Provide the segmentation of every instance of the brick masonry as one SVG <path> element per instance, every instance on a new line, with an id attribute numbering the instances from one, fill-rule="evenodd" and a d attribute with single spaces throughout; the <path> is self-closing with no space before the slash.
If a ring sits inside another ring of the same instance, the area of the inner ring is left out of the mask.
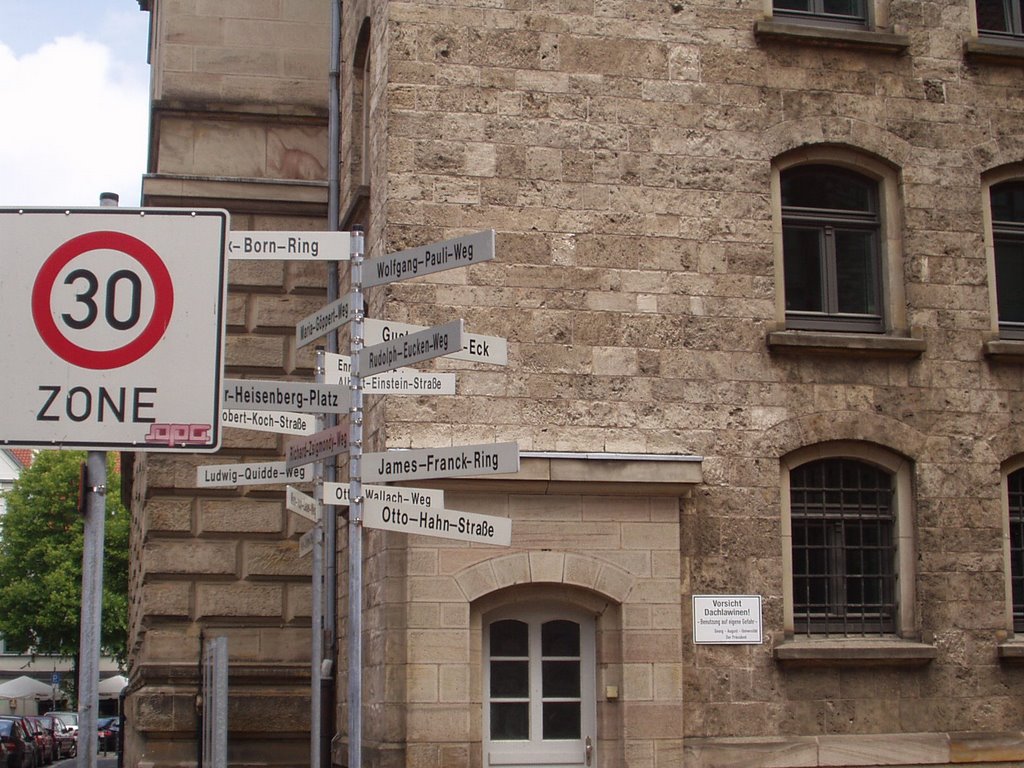
<path id="1" fill-rule="evenodd" d="M 442 360 L 435 367 L 459 372 L 457 398 L 391 398 L 371 412 L 371 444 L 399 448 L 516 439 L 523 451 L 676 454 L 703 456 L 699 481 L 634 487 L 616 474 L 543 488 L 523 478 L 502 485 L 448 484 L 451 507 L 513 518 L 513 548 L 503 552 L 375 532 L 366 537 L 366 752 L 374 766 L 481 766 L 481 617 L 507 600 L 560 599 L 599 613 L 597 690 L 620 689 L 598 706 L 600 767 L 1008 764 L 1024 760 L 1019 730 L 1024 670 L 1012 658 L 1000 482 L 1003 464 L 1021 456 L 1021 350 L 994 344 L 993 291 L 984 239 L 983 179 L 1024 168 L 1020 58 L 978 56 L 970 2 L 870 2 L 876 27 L 869 35 L 779 23 L 766 2 L 584 0 L 396 2 L 357 0 L 344 3 L 341 167 L 343 226 L 364 223 L 371 256 L 488 227 L 498 231 L 495 262 L 372 291 L 371 314 L 429 326 L 461 315 L 472 332 L 509 338 L 506 370 Z M 279 489 L 200 494 L 194 488 L 195 461 L 160 458 L 139 463 L 132 618 L 138 764 L 182 763 L 194 713 L 185 704 L 199 629 L 221 627 L 232 636 L 240 742 L 261 696 L 278 695 L 302 723 L 302 655 L 308 647 L 308 575 L 293 552 L 300 526 L 284 511 Z M 238 177 L 229 194 L 210 181 L 203 194 L 226 194 L 236 228 L 321 228 L 304 184 L 323 177 L 323 70 L 305 60 L 306 40 L 326 59 L 323 16 L 311 20 L 289 2 L 260 3 L 256 9 L 167 1 L 154 66 L 160 122 L 154 195 L 180 176 Z M 776 652 L 787 643 L 780 468 L 791 452 L 834 441 L 876 446 L 906 460 L 913 496 L 906 550 L 912 663 L 867 648 L 834 664 L 805 653 L 795 665 Z M 886 280 L 893 326 L 881 342 L 786 335 L 780 291 L 772 165 L 813 152 L 838 153 L 895 180 L 886 222 L 889 252 L 900 256 Z M 312 360 L 289 340 L 289 326 L 323 302 L 322 275 L 307 267 L 270 263 L 231 267 L 228 364 L 239 375 L 308 377 Z M 762 594 L 766 641 L 760 646 L 694 646 L 690 594 Z M 229 429 L 225 458 L 279 456 L 280 439 Z M 279 763 L 301 763 L 303 739 L 288 733 Z M 273 179 L 283 214 L 248 179 Z M 335 762 L 344 764 L 345 705 L 339 705 Z M 182 200 L 202 196 L 175 180 Z M 371 130 L 361 141 L 364 104 Z"/>

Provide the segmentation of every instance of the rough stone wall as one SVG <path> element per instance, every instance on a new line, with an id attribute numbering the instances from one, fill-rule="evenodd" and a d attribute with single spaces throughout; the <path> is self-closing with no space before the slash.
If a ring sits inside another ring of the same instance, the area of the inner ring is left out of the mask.
<path id="1" fill-rule="evenodd" d="M 799 36 L 754 35 L 767 4 L 702 2 L 417 3 L 391 1 L 388 7 L 387 162 L 386 251 L 492 226 L 498 231 L 496 262 L 390 288 L 387 316 L 428 326 L 461 315 L 470 330 L 509 338 L 509 369 L 460 371 L 460 396 L 423 402 L 394 399 L 386 406 L 389 447 L 513 439 L 524 449 L 690 453 L 704 456 L 705 484 L 682 511 L 684 728 L 690 738 L 1014 730 L 1021 715 L 1022 670 L 999 659 L 996 646 L 1008 635 L 999 465 L 1020 452 L 1021 368 L 1016 359 L 985 356 L 994 325 L 982 233 L 982 174 L 1022 160 L 1020 65 L 964 58 L 972 4 L 955 1 L 885 4 L 886 34 L 907 40 L 894 48 L 819 43 Z M 913 465 L 914 636 L 937 648 L 937 658 L 921 667 L 789 669 L 776 662 L 772 649 L 784 639 L 779 460 L 796 448 L 837 439 L 872 442 L 907 457 Z M 772 161 L 787 152 L 813 145 L 849 148 L 896 169 L 898 219 L 889 223 L 903 255 L 896 271 L 904 299 L 891 313 L 907 317 L 892 335 L 919 338 L 923 352 L 897 357 L 833 346 L 827 356 L 768 342 L 782 320 L 773 226 Z M 689 593 L 764 594 L 767 643 L 752 648 L 694 648 L 689 635 Z"/>
<path id="2" fill-rule="evenodd" d="M 196 763 L 198 715 L 196 707 L 201 637 L 228 636 L 231 758 L 235 765 L 308 763 L 311 564 L 297 554 L 297 537 L 308 527 L 283 507 L 283 486 L 253 486 L 234 489 L 197 489 L 197 464 L 272 461 L 283 456 L 283 436 L 226 427 L 222 449 L 214 458 L 151 454 L 137 457 L 134 480 L 131 640 L 132 691 L 127 701 L 126 764 L 145 766 L 184 765 Z M 157 0 L 146 5 L 154 16 L 152 137 L 149 174 L 144 183 L 144 205 L 207 206 L 228 208 L 233 230 L 323 230 L 326 212 L 326 120 L 329 7 L 304 2 L 228 3 Z M 311 380 L 314 366 L 312 347 L 295 350 L 294 322 L 325 304 L 325 266 L 314 262 L 229 261 L 225 376 Z"/>

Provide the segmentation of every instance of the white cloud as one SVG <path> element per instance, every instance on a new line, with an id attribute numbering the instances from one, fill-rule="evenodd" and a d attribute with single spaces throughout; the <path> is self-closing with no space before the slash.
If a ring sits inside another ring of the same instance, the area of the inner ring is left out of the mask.
<path id="1" fill-rule="evenodd" d="M 148 84 L 132 70 L 121 76 L 114 66 L 111 50 L 101 44 L 76 36 L 59 38 L 20 58 L 0 42 L 0 103 L 4 117 L 0 122 L 0 205 L 96 206 L 101 192 L 118 192 L 121 206 L 138 206 L 142 175 L 145 169 L 148 115 Z"/>

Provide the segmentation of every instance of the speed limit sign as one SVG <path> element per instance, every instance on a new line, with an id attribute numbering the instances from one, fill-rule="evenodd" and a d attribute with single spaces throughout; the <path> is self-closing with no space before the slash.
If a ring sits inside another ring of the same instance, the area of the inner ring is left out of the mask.
<path id="1" fill-rule="evenodd" d="M 213 451 L 220 446 L 219 416 L 228 215 L 222 210 L 108 209 L 0 209 L 0 335 L 5 364 L 0 367 L 0 390 L 6 397 L 0 410 L 0 445 L 155 451 Z"/>

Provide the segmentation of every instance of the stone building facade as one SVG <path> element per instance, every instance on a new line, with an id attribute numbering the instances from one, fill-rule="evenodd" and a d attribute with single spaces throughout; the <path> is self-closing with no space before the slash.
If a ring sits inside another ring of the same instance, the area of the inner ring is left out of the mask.
<path id="1" fill-rule="evenodd" d="M 430 365 L 457 374 L 457 396 L 375 398 L 370 405 L 370 450 L 517 441 L 522 469 L 501 478 L 435 481 L 452 509 L 511 518 L 511 548 L 364 530 L 364 765 L 415 768 L 596 765 L 604 768 L 1024 764 L 1024 436 L 1021 429 L 1024 350 L 1024 109 L 1022 4 L 974 0 L 679 0 L 352 0 L 343 4 L 341 39 L 340 228 L 365 227 L 369 257 L 484 229 L 497 230 L 494 261 L 370 290 L 370 317 L 429 326 L 462 316 L 469 331 L 508 339 L 506 367 L 444 359 Z M 225 633 L 231 648 L 231 763 L 295 765 L 308 763 L 310 574 L 280 487 L 196 488 L 196 461 L 151 456 L 136 461 L 129 759 L 138 766 L 194 763 L 199 637 Z M 326 221 L 328 4 L 289 0 L 252 3 L 152 0 L 153 126 L 145 205 L 225 206 L 235 229 L 322 229 Z M 293 324 L 325 303 L 323 264 L 232 261 L 230 271 L 228 375 L 309 379 L 312 353 L 295 349 Z M 218 463 L 280 457 L 283 437 L 228 428 Z M 346 703 L 338 696 L 331 762 L 347 765 Z M 339 580 L 337 690 L 345 691 L 345 583 Z"/>

